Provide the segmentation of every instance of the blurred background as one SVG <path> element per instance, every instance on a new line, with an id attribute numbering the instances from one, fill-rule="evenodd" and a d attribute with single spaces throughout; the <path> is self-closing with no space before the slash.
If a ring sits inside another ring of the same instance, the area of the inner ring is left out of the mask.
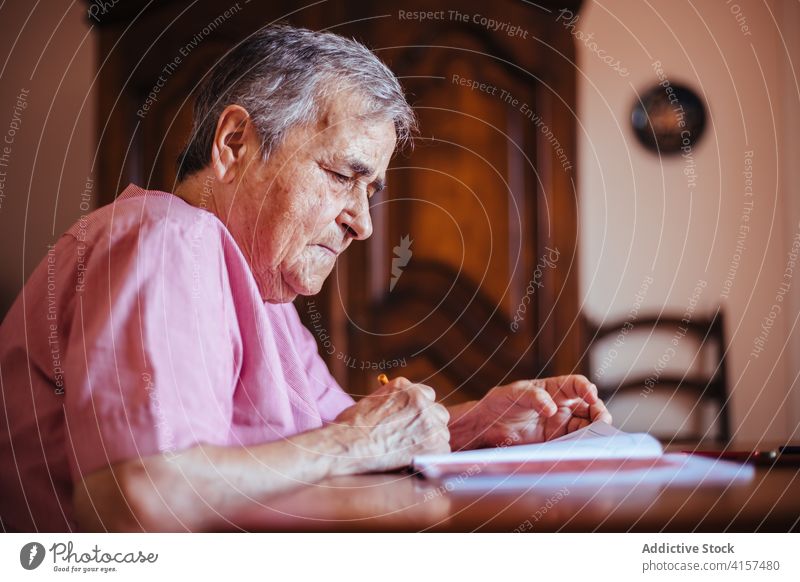
<path id="1" fill-rule="evenodd" d="M 4 315 L 50 244 L 79 217 L 112 200 L 129 183 L 170 191 L 174 186 L 174 159 L 189 133 L 193 90 L 218 57 L 257 28 L 277 20 L 354 37 L 371 47 L 399 75 L 422 126 L 413 151 L 398 153 L 389 171 L 389 190 L 373 203 L 374 237 L 349 250 L 319 296 L 295 302 L 339 382 L 356 397 L 374 388 L 376 373 L 400 374 L 434 385 L 441 399 L 451 403 L 478 397 L 493 385 L 524 377 L 585 372 L 605 391 L 617 424 L 628 430 L 647 430 L 666 439 L 752 441 L 797 438 L 800 421 L 800 264 L 800 168 L 800 3 L 794 0 L 495 2 L 390 1 L 378 5 L 344 1 L 317 3 L 197 1 L 31 3 L 7 0 L 0 5 L 0 134 L 0 222 L 2 265 L 0 308 Z"/>

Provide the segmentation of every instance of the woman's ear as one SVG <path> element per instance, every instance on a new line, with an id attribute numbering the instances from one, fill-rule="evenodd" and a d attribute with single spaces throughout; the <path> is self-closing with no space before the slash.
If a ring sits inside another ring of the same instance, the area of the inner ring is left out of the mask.
<path id="1" fill-rule="evenodd" d="M 258 145 L 252 121 L 247 110 L 238 105 L 228 105 L 219 116 L 212 146 L 211 167 L 220 182 L 229 183 L 242 174 Z"/>

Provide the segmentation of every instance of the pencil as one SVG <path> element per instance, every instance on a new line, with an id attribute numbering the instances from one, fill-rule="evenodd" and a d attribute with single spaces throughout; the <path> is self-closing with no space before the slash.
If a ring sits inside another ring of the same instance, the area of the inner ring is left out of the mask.
<path id="1" fill-rule="evenodd" d="M 382 373 L 377 377 L 379 382 L 382 386 L 388 384 L 389 380 L 386 374 Z"/>

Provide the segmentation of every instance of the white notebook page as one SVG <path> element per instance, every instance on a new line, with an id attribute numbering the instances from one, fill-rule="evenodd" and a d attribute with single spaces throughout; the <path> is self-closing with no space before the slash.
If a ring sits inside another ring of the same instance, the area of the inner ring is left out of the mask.
<path id="1" fill-rule="evenodd" d="M 661 445 L 655 438 L 644 433 L 625 433 L 606 423 L 597 421 L 588 426 L 551 441 L 543 443 L 463 451 L 442 455 L 423 455 L 414 458 L 414 467 L 419 470 L 430 464 L 467 463 L 515 462 L 545 460 L 627 458 L 652 458 L 661 456 L 663 452 Z"/>

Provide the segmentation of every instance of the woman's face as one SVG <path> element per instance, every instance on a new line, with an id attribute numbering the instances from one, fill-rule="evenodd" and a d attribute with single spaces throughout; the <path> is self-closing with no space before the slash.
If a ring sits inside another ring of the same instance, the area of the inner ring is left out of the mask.
<path id="1" fill-rule="evenodd" d="M 317 294 L 333 268 L 337 256 L 347 248 L 353 239 L 364 240 L 372 234 L 372 225 L 369 213 L 369 197 L 384 186 L 386 170 L 395 146 L 396 136 L 392 121 L 378 121 L 358 115 L 362 105 L 355 99 L 342 99 L 332 103 L 317 124 L 292 128 L 265 162 L 256 154 L 250 158 L 233 192 L 226 223 L 249 263 L 264 300 L 275 303 L 290 302 L 298 295 Z"/>

